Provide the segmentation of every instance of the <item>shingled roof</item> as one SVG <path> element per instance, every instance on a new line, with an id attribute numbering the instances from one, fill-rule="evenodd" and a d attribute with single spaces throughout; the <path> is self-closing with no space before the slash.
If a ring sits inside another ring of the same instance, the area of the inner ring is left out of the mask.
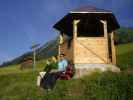
<path id="1" fill-rule="evenodd" d="M 80 7 L 76 9 L 74 9 L 71 11 L 69 12 L 72 13 L 112 13 L 110 10 L 106 10 L 94 7 L 95 6 L 82 6 L 84 7 Z"/>
<path id="2" fill-rule="evenodd" d="M 54 28 L 58 30 L 62 33 L 64 33 L 69 36 L 72 36 L 73 30 L 73 26 L 72 24 L 73 20 L 78 19 L 80 20 L 80 23 L 78 24 L 78 28 L 80 32 L 78 33 L 82 34 L 85 34 L 96 33 L 100 31 L 100 32 L 104 31 L 100 28 L 102 27 L 102 23 L 100 23 L 100 20 L 107 20 L 107 27 L 108 33 L 109 33 L 119 28 L 119 25 L 115 17 L 111 11 L 97 8 L 92 6 L 85 6 L 83 7 L 82 7 L 72 10 L 60 20 L 54 25 Z"/>

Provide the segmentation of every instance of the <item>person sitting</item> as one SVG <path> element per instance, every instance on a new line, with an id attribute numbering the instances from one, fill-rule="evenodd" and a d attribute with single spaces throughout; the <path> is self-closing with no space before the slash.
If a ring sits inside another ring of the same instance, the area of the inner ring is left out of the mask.
<path id="1" fill-rule="evenodd" d="M 64 80 L 68 80 L 72 78 L 75 72 L 75 71 L 74 67 L 72 63 L 69 62 L 71 61 L 67 62 L 69 61 L 65 58 L 65 54 L 61 54 L 60 57 L 60 59 L 58 63 L 58 72 L 59 70 L 58 75 L 58 79 Z"/>
<path id="2" fill-rule="evenodd" d="M 47 60 L 46 61 L 46 65 L 44 69 L 44 71 L 48 72 L 46 71 L 50 70 L 50 71 L 54 69 L 58 69 L 58 64 L 57 60 L 55 56 L 53 56 Z"/>
<path id="3" fill-rule="evenodd" d="M 68 67 L 68 62 L 66 58 L 65 60 L 65 54 L 60 54 L 60 59 L 58 63 L 58 71 L 61 72 L 65 72 L 67 65 Z"/>
<path id="4" fill-rule="evenodd" d="M 44 77 L 45 75 L 46 77 L 48 73 L 51 72 L 51 69 L 57 69 L 57 64 L 58 66 L 57 62 L 56 57 L 55 58 L 54 56 L 46 60 L 46 65 L 42 72 L 39 72 L 39 75 L 37 77 L 37 86 L 40 86 L 41 85 L 41 81 Z"/>

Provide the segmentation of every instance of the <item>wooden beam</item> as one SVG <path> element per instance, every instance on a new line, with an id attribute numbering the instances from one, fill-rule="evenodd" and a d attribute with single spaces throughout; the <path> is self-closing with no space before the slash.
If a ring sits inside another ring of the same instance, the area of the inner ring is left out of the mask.
<path id="1" fill-rule="evenodd" d="M 116 64 L 116 50 L 114 42 L 114 32 L 112 32 L 111 35 L 111 41 L 112 53 L 112 63 L 115 64 Z"/>
<path id="2" fill-rule="evenodd" d="M 74 20 L 73 23 L 73 34 L 74 38 L 77 38 L 77 32 L 78 34 L 77 29 L 77 24 L 81 21 L 79 20 Z"/>
<path id="3" fill-rule="evenodd" d="M 75 63 L 75 59 L 76 53 L 75 55 L 76 46 L 77 34 L 78 33 L 77 30 L 78 32 L 77 28 L 77 24 L 81 21 L 79 20 L 74 20 L 73 23 L 73 63 Z"/>
<path id="4" fill-rule="evenodd" d="M 103 24 L 104 32 L 104 36 L 106 40 L 106 51 L 107 63 L 110 63 L 109 56 L 109 49 L 108 44 L 109 46 L 108 42 L 108 38 L 107 25 L 107 21 L 105 20 L 101 20 L 99 21 Z"/>
<path id="5" fill-rule="evenodd" d="M 61 49 L 61 45 L 63 42 L 63 37 L 60 33 L 58 43 L 58 60 L 60 60 Z"/>

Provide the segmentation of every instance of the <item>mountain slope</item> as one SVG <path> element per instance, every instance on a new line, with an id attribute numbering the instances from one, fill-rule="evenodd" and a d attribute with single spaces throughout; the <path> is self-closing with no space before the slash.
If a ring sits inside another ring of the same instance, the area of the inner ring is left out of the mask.
<path id="1" fill-rule="evenodd" d="M 121 27 L 120 29 L 116 31 L 116 40 L 117 44 L 121 44 L 126 43 L 133 42 L 133 28 L 129 28 Z"/>
<path id="2" fill-rule="evenodd" d="M 58 37 L 54 39 L 50 41 L 49 41 L 36 50 L 37 52 L 37 60 L 44 59 L 45 59 L 52 56 L 57 55 L 58 51 L 58 39 L 57 39 Z M 123 27 L 121 28 L 117 31 L 115 32 L 117 33 L 116 36 L 116 43 L 119 44 L 123 44 L 131 42 L 133 42 L 133 28 L 127 28 Z M 11 61 L 10 61 L 3 63 L 2 67 L 3 66 L 14 64 L 18 64 L 22 62 L 24 58 L 28 57 L 30 56 L 31 58 L 33 53 L 31 52 L 33 51 L 29 52 L 28 52 L 16 58 Z"/>
<path id="3" fill-rule="evenodd" d="M 49 41 L 40 47 L 36 50 L 36 59 L 39 60 L 49 58 L 49 57 L 57 55 L 58 51 L 58 45 L 57 41 L 58 43 L 57 37 L 56 39 Z M 33 52 L 31 51 L 29 52 L 27 52 L 20 56 L 15 58 L 16 59 L 14 59 L 10 61 L 5 62 L 1 65 L 2 67 L 5 66 L 16 64 L 21 64 L 19 63 L 23 62 L 24 58 L 33 57 Z"/>
<path id="4" fill-rule="evenodd" d="M 57 55 L 58 51 L 58 45 L 57 41 L 58 43 L 57 39 L 53 39 L 55 40 L 52 40 L 48 42 L 39 48 L 37 50 L 37 54 L 39 59 L 47 58 L 53 56 Z"/>

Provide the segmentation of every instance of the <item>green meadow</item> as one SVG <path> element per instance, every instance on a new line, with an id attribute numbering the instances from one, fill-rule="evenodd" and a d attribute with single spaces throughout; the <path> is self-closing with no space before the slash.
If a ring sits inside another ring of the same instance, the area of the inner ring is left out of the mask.
<path id="1" fill-rule="evenodd" d="M 42 88 L 36 86 L 36 79 L 39 71 L 42 71 L 45 65 L 45 60 L 42 60 L 37 62 L 37 66 L 35 70 L 30 69 L 20 70 L 20 65 L 13 65 L 1 68 L 0 69 L 0 100 L 132 100 L 133 96 L 133 73 L 130 73 L 127 71 L 129 67 L 132 71 L 133 63 L 133 43 L 129 43 L 127 44 L 122 44 L 117 46 L 117 58 L 118 62 L 117 63 L 119 67 L 120 67 L 122 71 L 121 73 L 117 73 L 107 72 L 101 73 L 97 71 L 92 74 L 93 75 L 82 77 L 84 78 L 78 79 L 72 79 L 67 81 L 59 80 L 57 82 L 54 89 L 50 91 L 43 90 Z"/>
<path id="2" fill-rule="evenodd" d="M 133 43 L 130 43 L 126 44 L 121 44 L 117 46 L 117 65 L 123 70 L 129 68 L 133 68 Z"/>

